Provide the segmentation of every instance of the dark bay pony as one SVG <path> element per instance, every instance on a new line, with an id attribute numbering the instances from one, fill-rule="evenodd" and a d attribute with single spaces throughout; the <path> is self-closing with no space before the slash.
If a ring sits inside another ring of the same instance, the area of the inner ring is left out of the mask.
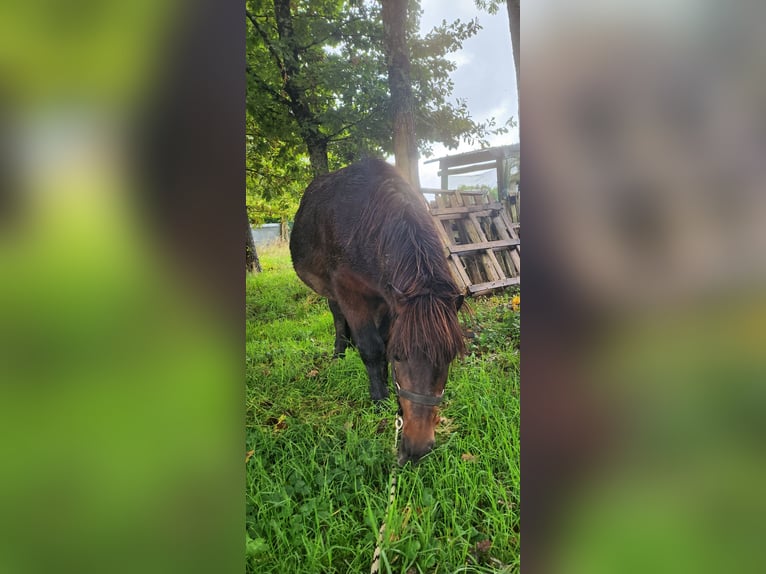
<path id="1" fill-rule="evenodd" d="M 388 397 L 388 363 L 391 363 L 404 421 L 398 459 L 400 464 L 415 462 L 432 448 L 438 415 L 436 406 L 441 402 L 451 361 L 464 351 L 464 340 L 457 314 L 463 302 L 463 296 L 451 276 L 440 240 L 422 197 L 411 188 L 392 166 L 380 160 L 369 159 L 314 180 L 306 190 L 295 218 L 290 244 L 293 263 L 298 276 L 317 293 L 328 298 L 335 325 L 335 356 L 342 355 L 350 343 L 357 347 L 368 373 L 370 394 L 374 402 Z"/>

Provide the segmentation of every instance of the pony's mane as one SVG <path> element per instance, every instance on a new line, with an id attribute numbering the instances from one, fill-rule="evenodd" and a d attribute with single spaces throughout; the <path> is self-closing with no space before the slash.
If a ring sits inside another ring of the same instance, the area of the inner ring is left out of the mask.
<path id="1" fill-rule="evenodd" d="M 416 353 L 420 354 L 433 364 L 440 367 L 448 365 L 455 357 L 464 353 L 465 349 L 463 334 L 457 316 L 454 298 L 447 300 L 435 296 L 421 295 L 405 301 L 392 325 L 388 346 L 390 356 L 406 358 Z"/>
<path id="2" fill-rule="evenodd" d="M 442 244 L 422 198 L 406 183 L 390 165 L 381 162 L 385 167 L 384 177 L 371 193 L 368 204 L 358 222 L 356 237 L 376 237 L 377 255 L 382 276 L 400 303 L 389 334 L 388 351 L 390 355 L 405 357 L 420 353 L 436 366 L 446 366 L 458 355 L 464 352 L 464 337 L 457 317 L 456 300 L 461 294 L 454 282 L 447 265 Z"/>

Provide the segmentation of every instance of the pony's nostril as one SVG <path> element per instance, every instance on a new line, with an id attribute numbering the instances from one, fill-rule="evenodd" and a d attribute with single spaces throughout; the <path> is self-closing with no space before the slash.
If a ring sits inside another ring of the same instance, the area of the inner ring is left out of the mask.
<path id="1" fill-rule="evenodd" d="M 429 453 L 433 449 L 434 441 L 432 440 L 425 444 L 424 447 L 416 449 L 412 448 L 409 441 L 403 440 L 400 446 L 398 456 L 398 462 L 400 466 L 404 466 L 409 460 L 414 464 L 418 463 L 422 457 Z"/>

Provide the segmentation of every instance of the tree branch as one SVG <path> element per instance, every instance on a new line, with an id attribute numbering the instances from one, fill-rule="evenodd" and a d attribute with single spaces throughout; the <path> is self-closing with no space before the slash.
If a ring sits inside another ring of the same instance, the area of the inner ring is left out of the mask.
<path id="1" fill-rule="evenodd" d="M 286 81 L 287 75 L 286 67 L 284 62 L 275 48 L 266 32 L 257 21 L 256 16 L 246 9 L 246 16 L 260 36 L 280 71 L 282 75 L 283 81 Z"/>
<path id="2" fill-rule="evenodd" d="M 347 124 L 342 127 L 331 134 L 327 135 L 326 138 L 328 142 L 333 141 L 340 141 L 347 138 L 342 138 L 334 139 L 339 135 L 350 128 L 358 125 L 362 123 L 367 120 L 383 107 L 384 104 L 379 104 L 374 107 L 366 114 L 357 120 L 353 122 Z"/>
<path id="3" fill-rule="evenodd" d="M 246 64 L 246 71 L 255 81 L 259 86 L 263 89 L 278 103 L 282 105 L 289 105 L 289 100 L 282 94 L 270 86 L 266 81 L 261 78 L 249 64 Z"/>
<path id="4" fill-rule="evenodd" d="M 304 51 L 317 45 L 323 44 L 328 40 L 337 36 L 342 36 L 355 38 L 360 36 L 367 37 L 362 34 L 343 33 L 342 30 L 347 26 L 355 22 L 363 21 L 367 18 L 360 16 L 358 17 L 353 17 L 343 22 L 337 24 L 336 29 L 332 32 L 324 37 L 313 41 L 305 45 L 301 45 L 297 46 L 300 50 Z"/>

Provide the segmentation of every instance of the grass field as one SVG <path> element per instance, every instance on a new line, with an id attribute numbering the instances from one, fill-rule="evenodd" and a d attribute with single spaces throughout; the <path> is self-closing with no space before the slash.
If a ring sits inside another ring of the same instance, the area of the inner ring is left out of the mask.
<path id="1" fill-rule="evenodd" d="M 262 274 L 247 278 L 247 350 L 246 435 L 248 453 L 246 464 L 246 548 L 248 573 L 369 573 L 379 525 L 387 521 L 380 572 L 407 573 L 518 572 L 520 563 L 519 502 L 519 312 L 511 310 L 511 293 L 469 302 L 474 316 L 464 315 L 460 320 L 471 333 L 467 355 L 453 363 L 446 389 L 435 450 L 417 465 L 397 470 L 398 488 L 395 504 L 387 511 L 389 476 L 393 461 L 395 399 L 384 412 L 376 412 L 369 399 L 366 371 L 356 351 L 349 351 L 344 359 L 332 360 L 333 324 L 326 302 L 303 285 L 293 271 L 286 245 L 261 251 Z"/>

